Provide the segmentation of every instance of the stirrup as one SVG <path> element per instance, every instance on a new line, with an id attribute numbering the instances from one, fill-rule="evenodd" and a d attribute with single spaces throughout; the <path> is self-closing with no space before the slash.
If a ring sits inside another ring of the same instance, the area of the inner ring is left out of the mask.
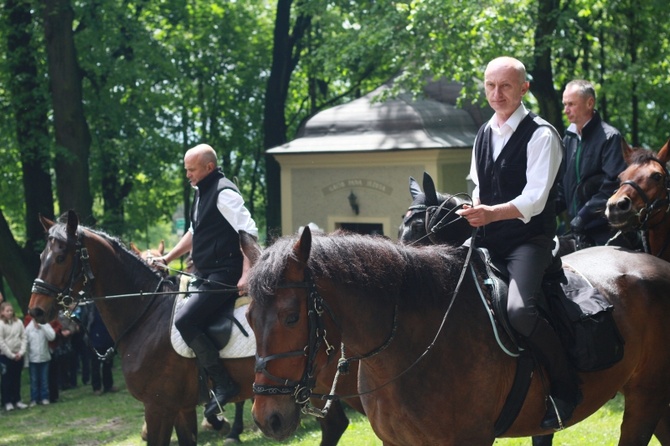
<path id="1" fill-rule="evenodd" d="M 565 429 L 561 415 L 555 402 L 553 397 L 550 395 L 548 395 L 547 398 L 556 415 L 559 427 L 554 431 L 560 431 L 564 429 Z"/>
<path id="2" fill-rule="evenodd" d="M 210 401 L 205 408 L 206 412 L 211 404 L 213 400 L 218 408 L 218 412 L 211 415 L 217 416 L 222 415 L 224 411 L 224 410 L 219 401 L 217 397 L 216 399 L 216 394 L 213 389 L 209 389 L 210 398 L 211 396 Z"/>

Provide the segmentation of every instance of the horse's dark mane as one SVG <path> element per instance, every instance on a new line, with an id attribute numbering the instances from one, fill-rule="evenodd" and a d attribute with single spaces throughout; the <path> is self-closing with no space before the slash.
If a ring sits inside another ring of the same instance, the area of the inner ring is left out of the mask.
<path id="1" fill-rule="evenodd" d="M 659 161 L 656 152 L 648 149 L 640 148 L 635 148 L 633 152 L 632 152 L 630 156 L 630 161 L 631 159 L 630 165 L 638 165 L 645 164 L 651 161 Z"/>
<path id="2" fill-rule="evenodd" d="M 444 290 L 454 290 L 464 259 L 464 249 L 444 246 L 428 246 L 419 248 L 401 245 L 384 238 L 349 234 L 335 233 L 328 235 L 313 235 L 312 244 L 308 265 L 315 279 L 326 278 L 338 285 L 346 287 L 353 285 L 359 290 L 393 302 L 406 302 L 411 306 L 422 302 L 448 298 Z M 279 239 L 264 251 L 259 261 L 254 265 L 249 281 L 249 293 L 256 300 L 261 301 L 274 295 L 278 285 L 284 281 L 285 268 L 288 260 L 293 257 L 293 248 L 298 236 L 287 236 Z"/>

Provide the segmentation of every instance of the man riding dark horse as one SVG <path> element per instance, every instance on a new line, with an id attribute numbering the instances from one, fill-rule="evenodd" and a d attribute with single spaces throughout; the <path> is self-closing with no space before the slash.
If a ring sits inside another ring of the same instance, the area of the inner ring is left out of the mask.
<path id="1" fill-rule="evenodd" d="M 188 150 L 183 158 L 187 176 L 196 193 L 191 212 L 191 227 L 170 252 L 155 260 L 166 264 L 190 251 L 198 279 L 195 284 L 198 290 L 191 294 L 179 313 L 175 317 L 175 324 L 187 345 L 193 350 L 200 365 L 207 373 L 213 383 L 213 396 L 205 409 L 205 417 L 209 418 L 219 413 L 222 406 L 239 393 L 239 386 L 231 378 L 219 358 L 218 348 L 205 331 L 212 318 L 234 304 L 238 289 L 244 289 L 244 270 L 246 263 L 239 246 L 239 230 L 243 230 L 257 237 L 257 227 L 245 206 L 241 195 L 234 183 L 227 179 L 217 165 L 217 155 L 210 146 L 202 144 Z"/>

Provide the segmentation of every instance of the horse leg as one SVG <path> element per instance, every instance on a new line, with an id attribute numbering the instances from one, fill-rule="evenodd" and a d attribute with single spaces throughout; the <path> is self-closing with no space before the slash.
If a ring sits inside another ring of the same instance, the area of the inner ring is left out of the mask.
<path id="1" fill-rule="evenodd" d="M 532 445 L 535 446 L 552 446 L 553 442 L 553 434 L 546 434 L 548 435 L 537 436 L 533 436 L 532 439 Z"/>
<path id="2" fill-rule="evenodd" d="M 235 402 L 235 414 L 233 423 L 231 429 L 229 433 L 224 441 L 224 444 L 236 444 L 241 443 L 240 436 L 244 428 L 244 423 L 243 418 L 245 401 Z"/>
<path id="3" fill-rule="evenodd" d="M 625 401 L 623 419 L 621 427 L 621 434 L 618 445 L 621 446 L 630 446 L 645 445 L 649 443 L 662 417 L 665 425 L 667 421 L 665 416 L 668 410 L 668 401 L 666 397 L 662 399 L 658 396 L 650 396 L 648 392 L 643 395 L 624 393 Z"/>
<path id="4" fill-rule="evenodd" d="M 175 414 L 157 405 L 151 405 L 147 404 L 145 407 L 145 420 L 147 428 L 147 446 L 167 446 L 169 445 L 175 421 Z"/>
<path id="5" fill-rule="evenodd" d="M 667 446 L 670 445 L 670 406 L 666 408 L 666 409 L 658 424 L 654 433 L 655 437 L 657 438 L 661 445 Z"/>
<path id="6" fill-rule="evenodd" d="M 195 408 L 183 410 L 178 413 L 175 422 L 175 428 L 178 440 L 179 446 L 195 446 L 197 443 L 197 417 Z"/>
<path id="7" fill-rule="evenodd" d="M 321 446 L 335 446 L 338 442 L 348 426 L 349 422 L 348 418 L 345 413 L 342 405 L 340 401 L 335 400 L 332 403 L 326 417 L 317 419 L 321 427 L 322 435 Z"/>

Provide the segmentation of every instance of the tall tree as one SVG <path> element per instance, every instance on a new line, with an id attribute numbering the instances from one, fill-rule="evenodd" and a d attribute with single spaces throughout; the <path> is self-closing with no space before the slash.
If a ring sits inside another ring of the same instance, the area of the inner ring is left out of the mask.
<path id="1" fill-rule="evenodd" d="M 50 144 L 47 123 L 48 108 L 43 89 L 39 80 L 38 67 L 35 57 L 36 49 L 32 39 L 33 18 L 30 6 L 27 2 L 16 0 L 7 0 L 4 5 L 5 14 L 7 67 L 10 72 L 8 89 L 10 93 L 16 131 L 16 139 L 20 154 L 23 190 L 25 195 L 25 243 L 22 248 L 16 241 L 4 214 L 0 213 L 0 270 L 7 279 L 22 308 L 25 308 L 30 294 L 30 285 L 39 267 L 39 253 L 43 247 L 44 231 L 38 219 L 39 213 L 52 219 L 54 214 L 53 199 L 49 169 L 50 163 L 49 150 Z"/>
<path id="2" fill-rule="evenodd" d="M 73 33 L 73 25 L 74 13 L 69 0 L 45 0 L 42 5 L 45 37 L 53 112 L 55 140 L 57 145 L 55 160 L 57 195 L 61 211 L 72 209 L 76 211 L 84 222 L 93 223 L 93 209 L 89 183 L 89 161 L 91 138 L 83 107 L 82 76 L 77 57 Z"/>

